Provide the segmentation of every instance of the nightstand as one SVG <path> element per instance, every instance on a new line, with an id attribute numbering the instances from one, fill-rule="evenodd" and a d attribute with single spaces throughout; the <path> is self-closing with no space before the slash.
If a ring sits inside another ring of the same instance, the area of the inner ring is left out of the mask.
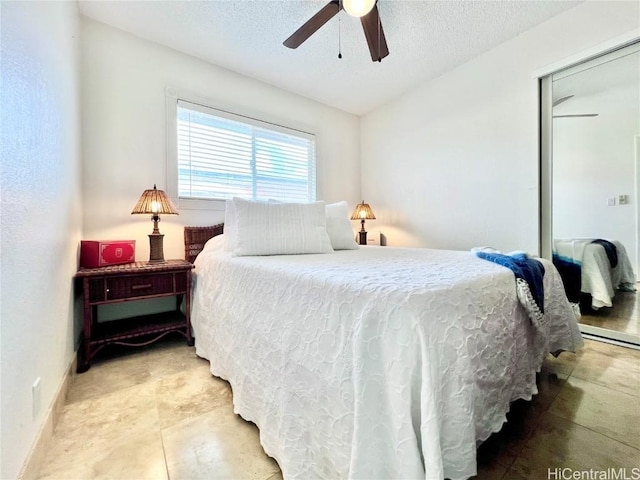
<path id="1" fill-rule="evenodd" d="M 89 369 L 91 360 L 101 349 L 110 344 L 133 346 L 142 346 L 150 344 L 172 332 L 179 332 L 186 338 L 188 345 L 193 345 L 190 320 L 191 272 L 193 265 L 185 260 L 169 260 L 158 263 L 137 262 L 128 264 L 97 268 L 80 268 L 75 277 L 82 280 L 83 302 L 83 334 L 79 354 L 77 372 L 81 373 Z M 171 311 L 98 323 L 98 306 L 109 304 L 170 296 L 176 296 L 176 309 Z M 184 301 L 184 314 L 179 308 Z"/>

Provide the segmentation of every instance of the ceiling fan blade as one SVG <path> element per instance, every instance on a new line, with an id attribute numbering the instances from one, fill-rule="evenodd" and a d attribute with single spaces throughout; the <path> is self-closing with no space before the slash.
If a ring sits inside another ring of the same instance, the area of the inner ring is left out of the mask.
<path id="1" fill-rule="evenodd" d="M 361 17 L 361 21 L 370 52 L 373 61 L 379 61 L 390 53 L 389 52 L 381 22 L 380 21 L 379 12 L 376 4 L 373 8 L 366 16 Z"/>
<path id="2" fill-rule="evenodd" d="M 340 11 L 339 0 L 332 0 L 319 11 L 297 30 L 288 38 L 283 43 L 283 45 L 289 48 L 294 49 L 298 47 Z"/>
<path id="3" fill-rule="evenodd" d="M 573 95 L 569 95 L 564 97 L 563 97 L 553 102 L 552 106 L 554 107 L 568 100 L 573 97 L 575 96 Z"/>
<path id="4" fill-rule="evenodd" d="M 564 115 L 554 115 L 553 118 L 565 118 L 584 117 L 595 117 L 600 115 L 598 114 L 568 114 Z"/>

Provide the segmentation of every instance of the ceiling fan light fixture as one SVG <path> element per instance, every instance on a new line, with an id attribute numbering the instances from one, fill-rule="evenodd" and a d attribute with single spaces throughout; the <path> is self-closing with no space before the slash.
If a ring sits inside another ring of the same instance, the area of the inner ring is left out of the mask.
<path id="1" fill-rule="evenodd" d="M 354 17 L 362 17 L 368 14 L 373 8 L 377 0 L 343 0 L 342 2 L 344 10 L 350 15 Z"/>

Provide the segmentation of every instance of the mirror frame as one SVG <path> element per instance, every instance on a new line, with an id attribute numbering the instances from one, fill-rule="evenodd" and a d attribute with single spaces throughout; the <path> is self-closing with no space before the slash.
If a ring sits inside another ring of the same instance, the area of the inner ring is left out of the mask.
<path id="1" fill-rule="evenodd" d="M 640 40 L 637 30 L 635 30 L 538 70 L 533 74 L 538 81 L 539 119 L 539 252 L 541 257 L 552 260 L 553 218 L 552 220 L 553 166 L 552 103 L 552 75 L 558 72 L 608 54 L 639 42 Z M 632 347 L 640 348 L 640 335 L 636 335 L 579 323 L 580 330 L 586 337 Z"/>

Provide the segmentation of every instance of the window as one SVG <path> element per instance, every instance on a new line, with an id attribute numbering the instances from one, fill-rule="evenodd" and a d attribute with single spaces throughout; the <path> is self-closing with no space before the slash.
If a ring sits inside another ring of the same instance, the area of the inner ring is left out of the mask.
<path id="1" fill-rule="evenodd" d="M 227 199 L 237 196 L 255 200 L 274 199 L 291 202 L 311 202 L 316 200 L 316 164 L 314 135 L 184 101 L 177 100 L 177 169 L 178 197 L 190 199 Z"/>

